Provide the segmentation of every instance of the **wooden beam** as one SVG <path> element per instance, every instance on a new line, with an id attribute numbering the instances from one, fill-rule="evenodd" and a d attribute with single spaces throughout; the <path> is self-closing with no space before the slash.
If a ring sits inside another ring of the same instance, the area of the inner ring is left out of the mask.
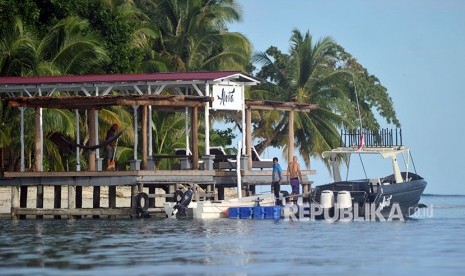
<path id="1" fill-rule="evenodd" d="M 94 115 L 95 109 L 91 109 L 88 113 L 89 123 L 89 145 L 93 147 L 96 143 L 95 138 L 95 117 Z M 96 171 L 96 155 L 94 150 L 89 150 L 89 161 L 88 167 L 89 171 Z"/>
<path id="2" fill-rule="evenodd" d="M 310 104 L 293 102 L 281 102 L 277 101 L 259 100 L 245 100 L 245 105 L 246 103 L 247 108 L 250 108 L 254 110 L 265 110 L 270 111 L 274 110 L 281 111 L 290 111 L 295 110 L 293 111 L 309 112 L 318 108 L 318 105 L 314 104 Z"/>
<path id="3" fill-rule="evenodd" d="M 178 96 L 172 95 L 116 95 L 94 96 L 70 96 L 48 97 L 44 96 L 30 97 L 14 97 L 5 99 L 8 103 L 8 107 L 37 107 L 63 109 L 100 109 L 105 107 L 114 106 L 152 105 L 156 107 L 171 107 L 175 108 L 180 107 L 186 107 L 200 106 L 207 102 L 212 102 L 214 98 L 203 96 L 186 96 L 182 95 Z"/>
<path id="4" fill-rule="evenodd" d="M 148 152 L 148 142 L 147 138 L 148 132 L 147 133 L 148 125 L 148 107 L 149 106 L 145 105 L 142 108 L 142 156 L 141 169 L 143 170 L 147 170 Z"/>
<path id="5" fill-rule="evenodd" d="M 192 111 L 192 117 L 191 115 L 192 122 L 191 126 L 192 130 L 192 144 L 193 164 L 193 168 L 194 170 L 198 170 L 199 159 L 198 152 L 198 108 L 193 106 Z"/>
<path id="6" fill-rule="evenodd" d="M 251 117 L 252 113 L 250 108 L 247 108 L 246 111 L 246 153 L 248 157 L 247 159 L 248 165 L 249 166 L 247 166 L 249 170 L 252 170 L 252 164 L 253 166 L 252 159 L 252 132 L 252 128 Z"/>
<path id="7" fill-rule="evenodd" d="M 294 154 L 294 111 L 290 111 L 289 114 L 289 121 L 288 140 L 288 162 L 292 162 L 292 161 Z"/>

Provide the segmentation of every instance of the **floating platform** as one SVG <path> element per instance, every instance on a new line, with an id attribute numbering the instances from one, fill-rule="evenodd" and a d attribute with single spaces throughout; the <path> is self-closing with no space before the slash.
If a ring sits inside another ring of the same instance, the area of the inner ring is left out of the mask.
<path id="1" fill-rule="evenodd" d="M 255 206 L 253 207 L 230 207 L 228 210 L 228 217 L 232 219 L 268 219 L 279 220 L 281 217 L 281 206 Z"/>

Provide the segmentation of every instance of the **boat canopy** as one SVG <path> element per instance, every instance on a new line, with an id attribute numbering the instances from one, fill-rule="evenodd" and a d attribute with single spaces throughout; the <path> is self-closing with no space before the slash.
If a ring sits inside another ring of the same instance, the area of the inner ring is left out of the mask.
<path id="1" fill-rule="evenodd" d="M 384 158 L 395 156 L 409 151 L 409 148 L 404 146 L 397 146 L 393 147 L 368 147 L 359 149 L 350 147 L 339 147 L 334 149 L 330 151 L 326 151 L 322 153 L 322 157 L 326 159 L 327 158 L 335 157 L 341 154 L 380 154 Z"/>

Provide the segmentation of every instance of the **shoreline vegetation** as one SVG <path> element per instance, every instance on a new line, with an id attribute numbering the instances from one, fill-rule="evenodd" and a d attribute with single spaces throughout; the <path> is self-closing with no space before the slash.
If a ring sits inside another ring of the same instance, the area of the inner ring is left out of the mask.
<path id="1" fill-rule="evenodd" d="M 320 158 L 322 152 L 338 146 L 340 128 L 358 128 L 359 123 L 370 129 L 380 129 L 380 123 L 401 127 L 392 100 L 382 82 L 331 37 L 315 38 L 308 31 L 290 30 L 289 48 L 284 52 L 271 44 L 268 49 L 253 49 L 251 41 L 243 34 L 229 31 L 229 24 L 241 21 L 243 9 L 236 0 L 220 1 L 159 0 L 135 1 L 71 0 L 41 1 L 27 0 L 23 1 L 5 0 L 0 3 L 0 36 L 4 41 L 0 45 L 0 58 L 0 77 L 67 75 L 120 74 L 164 72 L 240 71 L 264 81 L 247 91 L 247 99 L 315 104 L 319 107 L 311 113 L 297 112 L 294 119 L 295 148 L 308 169 L 312 158 Z M 78 110 L 80 121 L 76 122 L 76 113 L 72 110 L 43 109 L 44 130 L 44 171 L 64 171 L 77 166 L 76 150 L 60 142 L 64 140 L 76 141 L 79 135 L 82 145 L 89 145 L 89 130 L 86 119 L 90 116 L 88 110 Z M 284 153 L 288 150 L 286 131 L 289 127 L 289 116 L 286 112 L 262 111 L 252 113 L 253 140 L 258 142 L 254 146 L 260 156 L 269 146 L 282 148 Z M 0 121 L 5 123 L 0 130 L 0 163 L 3 171 L 19 171 L 20 147 L 20 109 L 9 108 L 3 100 L 0 105 Z M 170 154 L 177 148 L 185 147 L 185 118 L 183 113 L 156 111 L 152 116 L 157 135 L 153 139 L 154 154 Z M 103 141 L 107 130 L 114 123 L 127 127 L 118 142 L 117 161 L 124 165 L 134 156 L 133 109 L 113 106 L 99 111 L 99 140 Z M 27 135 L 25 150 L 25 170 L 32 170 L 34 162 L 34 108 L 25 108 L 24 131 Z M 223 130 L 211 129 L 210 140 L 211 145 L 223 146 L 229 154 L 235 150 L 232 142 L 239 128 L 234 127 Z M 240 126 L 239 116 L 218 113 L 211 117 L 218 122 L 233 122 Z M 174 160 L 163 160 L 156 163 L 157 169 L 171 169 Z M 81 171 L 88 170 L 86 152 L 81 151 Z M 361 111 L 364 115 L 361 123 L 358 115 Z M 10 95 L 0 93 L 2 100 Z M 60 96 L 62 91 L 55 91 L 54 96 Z M 164 93 L 178 93 L 167 89 Z M 75 133 L 79 123 L 80 134 Z"/>

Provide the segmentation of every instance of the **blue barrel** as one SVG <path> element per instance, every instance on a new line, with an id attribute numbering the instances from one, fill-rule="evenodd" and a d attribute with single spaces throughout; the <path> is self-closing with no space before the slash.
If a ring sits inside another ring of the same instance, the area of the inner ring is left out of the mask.
<path id="1" fill-rule="evenodd" d="M 239 207 L 229 207 L 228 210 L 228 216 L 229 218 L 238 219 L 240 218 L 240 212 Z"/>
<path id="2" fill-rule="evenodd" d="M 254 207 L 253 208 L 253 218 L 256 219 L 263 219 L 265 218 L 265 214 L 264 207 L 260 206 L 256 206 Z"/>
<path id="3" fill-rule="evenodd" d="M 281 215 L 281 206 L 266 206 L 268 207 L 264 207 L 264 213 L 265 219 L 280 219 Z"/>
<path id="4" fill-rule="evenodd" d="M 252 216 L 252 207 L 239 207 L 240 217 L 242 219 L 250 219 Z"/>

